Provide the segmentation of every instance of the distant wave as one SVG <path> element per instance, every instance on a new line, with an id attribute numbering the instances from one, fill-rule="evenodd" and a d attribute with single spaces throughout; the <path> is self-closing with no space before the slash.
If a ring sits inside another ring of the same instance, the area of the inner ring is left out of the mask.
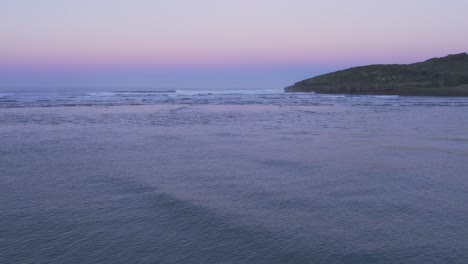
<path id="1" fill-rule="evenodd" d="M 28 92 L 0 93 L 0 108 L 25 107 L 77 106 L 103 106 L 126 105 L 150 105 L 167 104 L 176 105 L 180 104 L 203 105 L 234 105 L 257 104 L 286 106 L 311 105 L 337 105 L 360 106 L 402 106 L 409 105 L 430 106 L 434 105 L 451 107 L 468 106 L 467 98 L 440 98 L 434 97 L 422 98 L 381 95 L 332 95 L 308 93 L 285 93 L 280 89 L 235 90 L 231 89 L 207 90 L 187 90 L 151 90 L 129 91 L 99 92 Z"/>
<path id="2" fill-rule="evenodd" d="M 13 93 L 0 93 L 0 98 L 4 98 L 10 96 L 15 94 Z"/>
<path id="3" fill-rule="evenodd" d="M 138 91 L 113 91 L 113 93 L 122 93 L 137 94 L 142 93 L 146 94 L 151 93 L 176 93 L 176 90 L 142 90 Z"/>
<path id="4" fill-rule="evenodd" d="M 177 89 L 176 94 L 187 95 L 208 95 L 212 94 L 213 95 L 248 95 L 269 94 L 280 94 L 284 93 L 283 89 L 257 89 L 253 90 L 243 89 L 225 89 L 223 90 L 178 90 Z"/>

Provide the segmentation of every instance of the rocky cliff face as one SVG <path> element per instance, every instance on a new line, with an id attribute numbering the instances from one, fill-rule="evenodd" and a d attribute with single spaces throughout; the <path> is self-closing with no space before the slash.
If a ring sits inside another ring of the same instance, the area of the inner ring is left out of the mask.
<path id="1" fill-rule="evenodd" d="M 404 65 L 373 65 L 353 68 L 323 75 L 301 81 L 289 87 L 285 88 L 285 92 L 304 92 L 327 93 L 357 94 L 410 95 L 456 96 L 468 96 L 468 53 L 462 53 L 439 58 L 435 58 L 422 62 Z"/>

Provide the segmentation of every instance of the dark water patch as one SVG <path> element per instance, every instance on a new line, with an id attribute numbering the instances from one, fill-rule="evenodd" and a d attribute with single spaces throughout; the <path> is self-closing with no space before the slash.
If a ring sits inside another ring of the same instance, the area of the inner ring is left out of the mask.
<path id="1" fill-rule="evenodd" d="M 463 142 L 468 142 L 468 138 L 446 138 L 441 137 L 437 138 L 430 138 L 434 140 L 447 141 Z"/>
<path id="2" fill-rule="evenodd" d="M 420 146 L 411 146 L 413 147 L 405 146 L 390 146 L 392 147 L 387 147 L 387 149 L 394 150 L 398 152 L 402 151 L 403 152 L 414 152 L 429 153 L 433 153 L 437 154 L 439 153 L 448 155 L 452 155 L 463 156 L 463 157 L 468 156 L 468 151 L 466 150 L 455 149 L 441 148 L 432 147 Z"/>
<path id="3" fill-rule="evenodd" d="M 257 161 L 264 166 L 270 167 L 270 168 L 274 167 L 276 168 L 295 169 L 300 169 L 298 168 L 305 169 L 310 169 L 314 167 L 308 166 L 300 162 L 291 161 L 285 160 L 259 160 L 261 161 Z"/>
<path id="4" fill-rule="evenodd" d="M 231 132 L 215 132 L 217 133 L 212 133 L 213 136 L 225 138 L 231 138 L 240 137 L 241 135 L 237 133 Z"/>

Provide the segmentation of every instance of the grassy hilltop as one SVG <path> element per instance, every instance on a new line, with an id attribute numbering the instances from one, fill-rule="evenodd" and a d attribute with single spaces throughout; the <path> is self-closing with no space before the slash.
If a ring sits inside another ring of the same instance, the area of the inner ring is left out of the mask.
<path id="1" fill-rule="evenodd" d="M 352 68 L 323 75 L 301 81 L 284 89 L 287 92 L 313 92 L 317 93 L 362 94 L 389 95 L 418 95 L 441 96 L 468 96 L 468 53 L 461 53 L 439 58 L 434 58 L 423 62 L 401 65 L 397 64 L 385 65 L 372 65 Z"/>

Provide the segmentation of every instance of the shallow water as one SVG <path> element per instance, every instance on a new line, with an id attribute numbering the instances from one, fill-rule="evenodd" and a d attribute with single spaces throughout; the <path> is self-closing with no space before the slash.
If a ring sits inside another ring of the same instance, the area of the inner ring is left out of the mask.
<path id="1" fill-rule="evenodd" d="M 335 96 L 265 92 L 177 92 L 163 93 L 99 93 L 86 95 L 49 93 L 0 93 L 0 235 L 0 263 L 466 263 L 468 253 L 468 98 L 348 96 Z"/>

